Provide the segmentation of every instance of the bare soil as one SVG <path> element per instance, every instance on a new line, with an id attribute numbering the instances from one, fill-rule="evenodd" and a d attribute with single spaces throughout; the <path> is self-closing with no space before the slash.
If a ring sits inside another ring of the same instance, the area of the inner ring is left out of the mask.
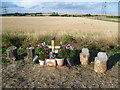
<path id="1" fill-rule="evenodd" d="M 3 84 L 3 88 L 118 88 L 118 64 L 116 64 L 113 68 L 109 70 L 104 74 L 96 74 L 98 73 L 94 72 L 93 67 L 89 66 L 85 67 L 79 67 L 75 66 L 69 67 L 65 66 L 61 67 L 42 67 L 38 64 L 24 64 L 15 62 L 10 64 L 4 65 L 3 66 L 3 71 L 2 76 Z"/>

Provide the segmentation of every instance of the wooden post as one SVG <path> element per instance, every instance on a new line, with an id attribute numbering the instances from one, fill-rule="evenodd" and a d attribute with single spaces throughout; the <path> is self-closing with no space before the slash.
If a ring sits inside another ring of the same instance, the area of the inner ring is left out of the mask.
<path id="1" fill-rule="evenodd" d="M 17 47 L 13 46 L 9 47 L 8 48 L 6 51 L 7 53 L 7 58 L 9 59 L 16 60 L 17 56 Z"/>
<path id="2" fill-rule="evenodd" d="M 34 47 L 30 47 L 26 48 L 27 52 L 27 57 L 29 58 L 33 58 L 34 54 Z"/>
<path id="3" fill-rule="evenodd" d="M 97 55 L 97 57 L 95 57 L 94 66 L 94 71 L 98 73 L 105 73 L 107 69 L 107 60 L 108 58 L 106 53 L 104 52 L 99 52 Z"/>
<path id="4" fill-rule="evenodd" d="M 107 69 L 107 65 L 106 67 L 107 63 L 107 61 L 100 61 L 97 57 L 96 60 L 94 62 L 94 71 L 98 73 L 105 73 Z"/>
<path id="5" fill-rule="evenodd" d="M 82 53 L 80 53 L 80 61 L 83 66 L 85 66 L 89 64 L 89 56 L 90 58 L 89 49 L 87 48 L 83 48 L 82 51 Z"/>
<path id="6" fill-rule="evenodd" d="M 56 51 L 55 50 L 55 41 L 53 39 L 51 42 L 52 48 L 52 52 Z"/>
<path id="7" fill-rule="evenodd" d="M 83 66 L 87 66 L 89 63 L 89 55 L 84 55 L 80 54 L 80 61 Z"/>

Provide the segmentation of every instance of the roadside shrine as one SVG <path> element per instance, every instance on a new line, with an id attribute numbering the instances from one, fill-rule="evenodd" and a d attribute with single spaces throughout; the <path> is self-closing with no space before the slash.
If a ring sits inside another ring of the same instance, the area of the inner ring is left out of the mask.
<path id="1" fill-rule="evenodd" d="M 34 46 L 28 45 L 30 46 L 26 48 L 27 54 L 28 59 L 33 59 L 31 60 L 35 63 L 39 63 L 41 65 L 39 66 L 52 67 L 61 67 L 65 65 L 66 65 L 65 63 L 66 61 L 68 66 L 74 66 L 74 58 L 73 58 L 75 55 L 75 47 L 73 47 L 73 46 L 69 44 L 67 45 L 63 45 L 61 44 L 60 46 L 56 46 L 55 44 L 55 40 L 51 40 L 51 45 L 46 45 L 45 42 L 41 44 L 38 44 L 37 47 L 32 47 Z M 106 52 L 98 52 L 98 53 L 94 60 L 94 71 L 98 73 L 105 73 L 107 69 L 107 64 L 108 56 L 107 56 Z M 89 65 L 89 57 L 91 57 L 89 51 L 89 49 L 87 48 L 83 48 L 81 53 L 79 54 L 81 65 L 85 67 L 88 65 Z M 12 46 L 8 48 L 6 52 L 7 52 L 7 59 L 16 60 L 17 56 L 17 48 L 18 47 Z"/>

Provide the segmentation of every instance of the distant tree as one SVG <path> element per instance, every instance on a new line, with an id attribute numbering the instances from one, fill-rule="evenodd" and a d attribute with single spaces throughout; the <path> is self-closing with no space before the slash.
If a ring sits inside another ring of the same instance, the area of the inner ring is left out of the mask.
<path id="1" fill-rule="evenodd" d="M 87 14 L 84 16 L 93 16 L 91 14 Z"/>
<path id="2" fill-rule="evenodd" d="M 17 11 L 14 15 L 15 16 L 19 16 L 20 15 Z"/>
<path id="3" fill-rule="evenodd" d="M 58 16 L 60 15 L 56 12 L 54 12 L 49 16 Z"/>

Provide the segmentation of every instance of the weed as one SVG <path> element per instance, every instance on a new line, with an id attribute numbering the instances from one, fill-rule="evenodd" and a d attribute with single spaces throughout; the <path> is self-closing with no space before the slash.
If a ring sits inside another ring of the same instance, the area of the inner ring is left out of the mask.
<path id="1" fill-rule="evenodd" d="M 26 53 L 26 48 L 19 48 L 18 51 L 19 55 L 20 54 Z"/>
<path id="2" fill-rule="evenodd" d="M 2 65 L 11 64 L 11 61 L 4 58 L 2 58 L 2 64 L 4 64 Z"/>
<path id="3" fill-rule="evenodd" d="M 23 41 L 24 43 L 25 37 L 25 36 L 12 35 L 8 34 L 4 34 L 2 38 L 3 44 L 5 46 L 9 46 L 13 45 L 18 47 L 22 46 Z"/>
<path id="4" fill-rule="evenodd" d="M 81 68 L 82 67 L 81 63 L 80 65 L 76 65 L 76 67 Z"/>
<path id="5" fill-rule="evenodd" d="M 63 41 L 62 39 L 63 43 L 64 44 L 76 43 L 76 40 L 72 35 L 66 34 L 63 36 Z"/>

